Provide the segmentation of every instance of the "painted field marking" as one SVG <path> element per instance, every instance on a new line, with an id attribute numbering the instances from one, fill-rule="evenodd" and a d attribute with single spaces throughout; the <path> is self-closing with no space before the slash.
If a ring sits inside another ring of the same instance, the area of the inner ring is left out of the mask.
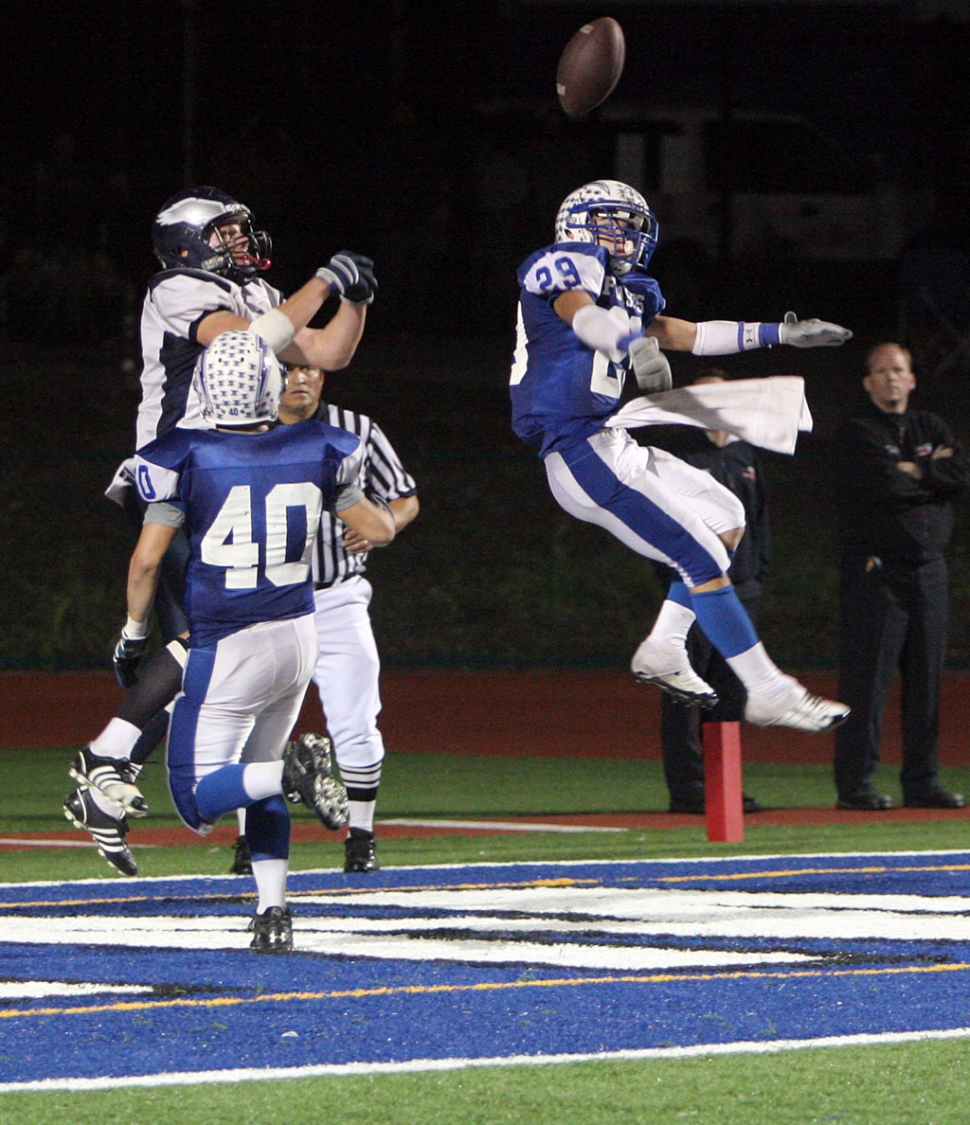
<path id="1" fill-rule="evenodd" d="M 378 822 L 378 826 L 382 825 L 406 827 L 462 829 L 480 831 L 578 833 L 592 832 L 609 833 L 621 833 L 629 831 L 624 827 L 610 827 L 537 822 L 533 823 L 510 821 L 494 821 L 397 818 Z"/>
<path id="2" fill-rule="evenodd" d="M 542 1065 L 598 1059 L 644 1059 L 966 1037 L 964 998 L 970 990 L 970 854 L 965 852 L 753 857 L 689 860 L 450 865 L 391 869 L 360 879 L 333 870 L 292 874 L 296 951 L 292 957 L 255 957 L 247 948 L 252 884 L 226 876 L 0 885 L 0 948 L 11 993 L 0 992 L 0 1052 L 6 1060 L 4 1090 L 97 1088 L 497 1065 Z M 125 1039 L 125 1051 L 106 1054 L 84 1046 L 104 1033 Z"/>

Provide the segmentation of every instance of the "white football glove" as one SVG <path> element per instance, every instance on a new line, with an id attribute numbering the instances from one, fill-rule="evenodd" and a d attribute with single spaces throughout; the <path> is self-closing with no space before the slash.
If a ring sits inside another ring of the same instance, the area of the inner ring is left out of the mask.
<path id="1" fill-rule="evenodd" d="M 665 355 L 660 351 L 659 342 L 655 337 L 641 336 L 631 341 L 627 350 L 628 357 L 639 388 L 647 395 L 672 389 L 672 375 L 669 363 Z"/>
<path id="2" fill-rule="evenodd" d="M 779 326 L 779 343 L 802 348 L 821 346 L 839 346 L 852 338 L 853 332 L 838 325 L 815 318 L 800 321 L 794 312 L 789 311 L 785 315 L 784 320 Z"/>

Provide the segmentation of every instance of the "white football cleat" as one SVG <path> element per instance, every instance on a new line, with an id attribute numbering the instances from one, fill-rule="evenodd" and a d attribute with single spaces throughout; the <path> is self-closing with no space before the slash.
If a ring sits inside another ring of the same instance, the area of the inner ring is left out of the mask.
<path id="1" fill-rule="evenodd" d="M 640 682 L 657 686 L 677 702 L 686 705 L 697 704 L 704 708 L 714 707 L 718 701 L 717 693 L 694 671 L 685 653 L 661 649 L 648 641 L 644 641 L 638 648 L 631 662 L 631 669 L 636 679 Z"/>
<path id="2" fill-rule="evenodd" d="M 825 699 L 805 691 L 801 698 L 792 706 L 779 710 L 777 705 L 771 707 L 753 697 L 749 697 L 745 710 L 745 720 L 759 726 L 781 726 L 812 733 L 829 731 L 843 723 L 850 715 L 850 708 L 843 703 Z"/>

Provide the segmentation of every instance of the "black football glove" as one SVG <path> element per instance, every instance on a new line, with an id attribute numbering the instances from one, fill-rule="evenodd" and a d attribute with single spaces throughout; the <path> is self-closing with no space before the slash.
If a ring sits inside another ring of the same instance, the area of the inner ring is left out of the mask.
<path id="1" fill-rule="evenodd" d="M 368 257 L 349 251 L 341 251 L 342 256 L 352 259 L 357 268 L 358 276 L 357 281 L 346 287 L 342 294 L 343 298 L 356 305 L 365 305 L 373 302 L 378 286 L 373 270 L 373 260 Z"/>
<path id="2" fill-rule="evenodd" d="M 148 642 L 148 637 L 134 639 L 127 638 L 123 631 L 114 650 L 112 659 L 113 669 L 120 686 L 127 689 L 132 687 L 137 680 L 137 670 L 140 663 L 147 650 Z"/>
<path id="3" fill-rule="evenodd" d="M 377 286 L 373 271 L 373 262 L 370 258 L 351 251 L 341 251 L 330 259 L 326 267 L 317 270 L 316 276 L 327 283 L 331 289 L 345 299 L 357 305 L 368 304 L 373 301 Z"/>

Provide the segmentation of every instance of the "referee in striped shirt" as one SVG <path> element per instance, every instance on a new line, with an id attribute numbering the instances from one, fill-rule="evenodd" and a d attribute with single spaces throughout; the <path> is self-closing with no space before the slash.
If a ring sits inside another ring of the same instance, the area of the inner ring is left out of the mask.
<path id="1" fill-rule="evenodd" d="M 379 870 L 374 837 L 374 817 L 385 747 L 376 721 L 381 707 L 378 684 L 380 663 L 369 615 L 372 588 L 364 573 L 371 544 L 325 510 L 321 520 L 312 560 L 316 625 L 319 639 L 319 656 L 314 675 L 339 770 L 349 796 L 349 831 L 345 843 L 345 872 L 364 873 Z M 373 501 L 386 504 L 394 518 L 397 533 L 417 516 L 419 509 L 416 486 L 380 427 L 370 417 L 328 404 L 322 399 L 324 372 L 318 367 L 288 365 L 286 386 L 279 405 L 279 422 L 287 424 L 314 418 L 357 434 L 364 448 L 363 483 L 365 494 Z"/>

